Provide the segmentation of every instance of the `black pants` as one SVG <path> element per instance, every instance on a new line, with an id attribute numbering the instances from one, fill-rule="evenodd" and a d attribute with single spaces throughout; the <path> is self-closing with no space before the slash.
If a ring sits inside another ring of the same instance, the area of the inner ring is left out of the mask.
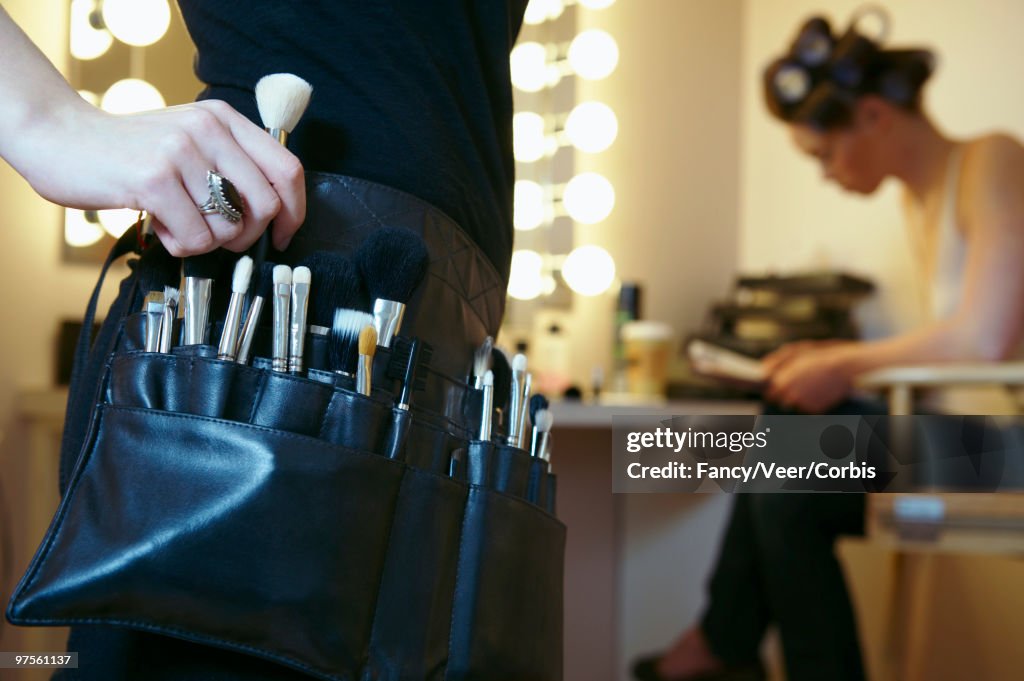
<path id="1" fill-rule="evenodd" d="M 710 585 L 710 605 L 701 624 L 713 652 L 728 663 L 737 664 L 755 661 L 768 624 L 775 623 L 780 631 L 789 681 L 862 681 L 864 677 L 854 614 L 841 569 L 834 552 L 834 541 L 839 534 L 863 534 L 865 497 L 861 494 L 738 494 Z"/>

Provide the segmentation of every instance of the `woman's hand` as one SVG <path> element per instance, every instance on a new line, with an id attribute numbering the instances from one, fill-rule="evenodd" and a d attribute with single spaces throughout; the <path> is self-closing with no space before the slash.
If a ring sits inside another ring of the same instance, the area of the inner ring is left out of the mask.
<path id="1" fill-rule="evenodd" d="M 846 356 L 848 351 L 854 344 L 847 341 L 804 341 L 785 345 L 764 358 L 763 365 L 769 377 L 765 396 L 773 402 L 808 413 L 823 413 L 846 397 L 851 390 L 853 376 L 847 369 Z"/>
<path id="2" fill-rule="evenodd" d="M 83 209 L 126 207 L 150 212 L 155 231 L 170 253 L 179 257 L 201 253 L 220 247 L 242 252 L 255 242 L 273 219 L 273 243 L 278 250 L 285 248 L 306 215 L 303 169 L 298 159 L 268 134 L 222 101 L 208 101 L 129 115 L 111 115 L 83 102 L 36 123 L 29 131 L 31 158 L 16 166 L 40 195 L 58 204 Z M 244 216 L 235 224 L 218 214 L 202 215 L 198 207 L 210 197 L 206 171 L 214 170 L 232 182 L 244 200 Z"/>

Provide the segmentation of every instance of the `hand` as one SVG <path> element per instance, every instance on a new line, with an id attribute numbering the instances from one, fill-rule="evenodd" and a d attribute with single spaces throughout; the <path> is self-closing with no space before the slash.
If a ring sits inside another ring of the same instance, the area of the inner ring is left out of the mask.
<path id="1" fill-rule="evenodd" d="M 843 341 L 827 341 L 823 342 L 806 341 L 786 345 L 763 359 L 769 378 L 765 397 L 782 405 L 812 414 L 823 413 L 846 397 L 852 388 L 852 376 L 845 368 L 845 354 L 851 343 Z"/>
<path id="2" fill-rule="evenodd" d="M 130 115 L 112 115 L 87 105 L 87 109 L 74 105 L 35 126 L 39 134 L 31 136 L 31 160 L 16 166 L 43 197 L 62 205 L 83 209 L 124 207 L 147 210 L 153 217 L 154 230 L 169 252 L 176 256 L 196 255 L 221 247 L 242 252 L 254 243 L 273 219 L 273 245 L 283 251 L 305 217 L 305 190 L 302 166 L 298 159 L 268 134 L 225 103 L 213 100 Z M 209 198 L 206 172 L 213 169 L 232 182 L 244 199 L 244 217 L 234 224 L 218 214 L 202 215 L 197 207 Z"/>

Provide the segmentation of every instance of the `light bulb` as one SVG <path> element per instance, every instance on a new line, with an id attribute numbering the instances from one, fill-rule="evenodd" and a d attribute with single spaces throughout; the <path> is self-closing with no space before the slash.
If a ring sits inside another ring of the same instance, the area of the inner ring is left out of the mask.
<path id="1" fill-rule="evenodd" d="M 102 0 L 102 15 L 104 23 L 111 33 L 119 40 L 129 45 L 141 47 L 151 45 L 164 36 L 170 24 L 171 14 L 167 0 Z"/>
<path id="2" fill-rule="evenodd" d="M 64 238 L 66 243 L 73 247 L 86 247 L 98 242 L 104 235 L 104 228 L 98 223 L 87 219 L 85 211 L 67 208 L 65 214 Z"/>
<path id="3" fill-rule="evenodd" d="M 547 75 L 546 63 L 547 59 L 547 52 L 542 44 L 535 42 L 525 42 L 515 46 L 510 54 L 510 67 L 512 84 L 517 88 L 525 92 L 537 92 L 545 87 Z"/>
<path id="4" fill-rule="evenodd" d="M 565 124 L 565 132 L 571 143 L 579 150 L 590 153 L 599 153 L 608 148 L 616 138 L 618 129 L 617 119 L 611 108 L 601 102 L 592 101 L 580 103 L 570 112 Z"/>
<path id="5" fill-rule="evenodd" d="M 119 239 L 127 229 L 136 223 L 140 211 L 126 208 L 120 208 L 118 209 L 107 209 L 98 211 L 98 215 L 100 223 L 105 231 L 112 236 Z"/>
<path id="6" fill-rule="evenodd" d="M 511 261 L 509 282 L 507 290 L 509 296 L 521 300 L 530 300 L 536 298 L 542 293 L 544 284 L 542 275 L 543 259 L 539 253 L 531 250 L 522 249 L 514 252 Z"/>
<path id="7" fill-rule="evenodd" d="M 614 206 L 615 198 L 614 188 L 606 178 L 599 174 L 591 172 L 586 172 L 573 177 L 566 185 L 563 196 L 563 202 L 566 211 L 573 220 L 585 224 L 594 224 L 603 220 L 610 214 Z"/>
<path id="8" fill-rule="evenodd" d="M 615 0 L 576 0 L 580 5 L 588 9 L 595 10 L 599 10 L 604 9 L 614 4 Z"/>
<path id="9" fill-rule="evenodd" d="M 545 218 L 544 201 L 544 191 L 540 184 L 527 180 L 515 181 L 514 190 L 514 228 L 521 231 L 529 231 L 535 229 L 543 223 Z"/>
<path id="10" fill-rule="evenodd" d="M 615 264 L 610 254 L 604 249 L 595 245 L 579 246 L 567 255 L 562 267 L 562 277 L 573 291 L 585 296 L 597 296 L 608 290 L 614 281 L 615 273 Z"/>
<path id="11" fill-rule="evenodd" d="M 520 112 L 513 115 L 513 150 L 515 159 L 521 162 L 530 163 L 538 160 L 545 154 L 545 123 L 543 117 L 533 112 Z"/>
<path id="12" fill-rule="evenodd" d="M 557 19 L 562 13 L 564 9 L 564 4 L 563 0 L 530 0 L 525 10 L 523 17 L 523 22 L 528 25 L 538 25 L 547 21 Z"/>
<path id="13" fill-rule="evenodd" d="M 113 41 L 113 37 L 108 30 L 94 28 L 90 21 L 90 15 L 95 8 L 94 0 L 72 0 L 69 17 L 70 27 L 70 52 L 73 57 L 80 60 L 91 60 L 103 55 L 110 47 Z"/>
<path id="14" fill-rule="evenodd" d="M 108 112 L 118 114 L 125 114 L 165 107 L 165 102 L 159 91 L 153 86 L 144 80 L 129 78 L 115 82 L 104 94 L 101 101 L 101 108 Z"/>
<path id="15" fill-rule="evenodd" d="M 581 33 L 574 38 L 569 47 L 567 57 L 573 71 L 583 78 L 589 80 L 600 80 L 611 74 L 617 66 L 619 55 L 617 44 L 609 34 L 601 30 L 591 29 Z"/>

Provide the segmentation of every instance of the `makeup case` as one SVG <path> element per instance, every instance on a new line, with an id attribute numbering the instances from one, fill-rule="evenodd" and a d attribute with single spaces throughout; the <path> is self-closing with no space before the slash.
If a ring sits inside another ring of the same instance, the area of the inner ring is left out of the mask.
<path id="1" fill-rule="evenodd" d="M 559 681 L 562 674 L 562 595 L 565 528 L 555 517 L 555 479 L 544 462 L 517 448 L 474 440 L 481 413 L 481 396 L 467 384 L 473 349 L 501 322 L 504 284 L 481 252 L 449 218 L 418 199 L 372 183 L 335 175 L 308 175 L 309 216 L 283 259 L 286 263 L 321 248 L 349 252 L 370 232 L 385 223 L 405 226 L 422 235 L 432 258 L 428 274 L 407 311 L 401 335 L 421 337 L 435 350 L 423 384 L 408 410 L 395 407 L 395 387 L 383 374 L 387 356 L 374 362 L 373 392 L 366 397 L 335 376 L 312 369 L 306 377 L 274 372 L 258 357 L 251 366 L 218 360 L 213 346 L 184 346 L 167 353 L 145 352 L 138 271 L 126 278 L 95 342 L 80 338 L 68 407 L 61 477 L 62 501 L 38 551 L 10 600 L 6 617 L 16 625 L 117 625 L 246 653 L 325 679 L 467 679 Z M 136 235 L 130 231 L 114 246 L 92 297 L 83 329 L 91 328 L 100 287 L 111 262 L 135 248 Z"/>

